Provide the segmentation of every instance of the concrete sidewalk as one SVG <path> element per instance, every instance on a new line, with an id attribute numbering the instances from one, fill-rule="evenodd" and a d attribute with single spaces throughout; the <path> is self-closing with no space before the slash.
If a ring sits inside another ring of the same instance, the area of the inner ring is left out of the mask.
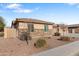
<path id="1" fill-rule="evenodd" d="M 78 56 L 79 54 L 79 41 L 76 41 L 62 46 L 59 46 L 59 47 L 48 50 L 37 54 L 33 54 L 33 56 Z"/>

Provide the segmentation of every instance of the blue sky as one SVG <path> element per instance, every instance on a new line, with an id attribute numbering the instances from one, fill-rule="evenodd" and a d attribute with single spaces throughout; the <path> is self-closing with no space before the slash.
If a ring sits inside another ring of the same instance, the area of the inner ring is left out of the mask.
<path id="1" fill-rule="evenodd" d="M 2 16 L 5 20 L 6 25 L 9 26 L 11 25 L 12 20 L 15 20 L 17 18 L 31 18 L 43 20 L 56 23 L 61 23 L 70 24 L 74 24 L 78 23 L 79 25 L 79 4 L 75 3 L 77 4 L 73 3 L 21 3 L 23 4 L 19 3 L 18 4 L 14 3 L 8 3 L 10 4 L 6 3 L 2 4 L 4 3 L 0 3 L 0 16 Z"/>

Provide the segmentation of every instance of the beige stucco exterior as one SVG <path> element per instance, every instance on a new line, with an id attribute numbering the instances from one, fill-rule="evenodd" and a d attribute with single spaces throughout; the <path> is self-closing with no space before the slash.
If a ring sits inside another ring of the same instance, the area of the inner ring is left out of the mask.
<path id="1" fill-rule="evenodd" d="M 60 26 L 59 28 L 59 33 L 61 33 L 61 35 L 66 34 L 68 34 L 68 28 L 65 28 L 63 32 L 63 28 L 62 30 Z"/>
<path id="2" fill-rule="evenodd" d="M 18 28 L 21 29 L 28 29 L 28 28 L 27 24 L 29 23 L 21 23 L 20 21 Z"/>
<path id="3" fill-rule="evenodd" d="M 79 33 L 79 28 L 77 28 L 76 30 L 75 28 L 75 33 Z"/>
<path id="4" fill-rule="evenodd" d="M 48 25 L 48 29 L 53 29 L 53 25 Z"/>
<path id="5" fill-rule="evenodd" d="M 19 23 L 19 24 L 18 28 L 21 29 L 28 29 L 28 23 Z M 44 29 L 44 24 L 34 24 L 34 29 Z M 48 29 L 53 29 L 53 26 L 52 28 L 53 25 L 48 25 Z"/>
<path id="6" fill-rule="evenodd" d="M 69 33 L 79 33 L 79 28 L 71 28 L 70 30 L 69 28 Z"/>
<path id="7" fill-rule="evenodd" d="M 16 38 L 17 37 L 17 33 L 16 29 L 12 28 L 4 28 L 4 38 Z"/>
<path id="8" fill-rule="evenodd" d="M 44 29 L 44 24 L 34 24 L 34 29 Z"/>

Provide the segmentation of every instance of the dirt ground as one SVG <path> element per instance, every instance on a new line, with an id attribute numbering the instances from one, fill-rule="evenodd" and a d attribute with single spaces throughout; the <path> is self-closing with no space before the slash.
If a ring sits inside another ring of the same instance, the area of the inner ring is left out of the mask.
<path id="1" fill-rule="evenodd" d="M 60 46 L 71 42 L 65 41 L 61 41 L 56 39 L 59 37 L 53 37 L 50 39 L 46 39 L 47 43 L 48 46 L 44 48 L 35 48 L 34 46 L 34 42 L 38 39 L 33 39 L 30 41 L 29 42 L 28 46 L 27 43 L 24 41 L 22 41 L 16 38 L 15 40 L 15 38 L 13 39 L 14 38 L 9 39 L 5 39 L 2 37 L 0 37 L 0 55 L 3 56 L 25 56 L 30 55 L 41 52 L 42 51 L 49 49 L 54 48 L 58 46 Z"/>

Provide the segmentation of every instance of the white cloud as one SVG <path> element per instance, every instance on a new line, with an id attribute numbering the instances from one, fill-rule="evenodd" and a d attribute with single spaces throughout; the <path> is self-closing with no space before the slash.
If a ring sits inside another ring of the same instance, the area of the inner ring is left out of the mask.
<path id="1" fill-rule="evenodd" d="M 7 8 L 12 9 L 19 9 L 21 6 L 21 4 L 17 4 L 15 3 L 13 4 L 9 4 L 5 7 Z"/>
<path id="2" fill-rule="evenodd" d="M 17 13 L 31 13 L 35 11 L 40 9 L 41 8 L 37 7 L 33 9 L 23 8 L 23 5 L 21 4 L 14 3 L 10 4 L 5 4 L 7 5 L 3 4 L 2 3 L 2 7 L 6 8 L 7 9 L 12 9 L 10 11 Z"/>
<path id="3" fill-rule="evenodd" d="M 22 13 L 32 13 L 34 11 L 30 9 L 19 9 L 17 10 L 13 10 L 13 12 Z"/>
<path id="4" fill-rule="evenodd" d="M 13 10 L 13 12 L 22 13 L 31 13 L 37 10 L 39 10 L 39 7 L 38 7 L 34 9 L 24 9 L 22 8 Z"/>
<path id="5" fill-rule="evenodd" d="M 21 7 L 23 6 L 20 4 L 13 3 L 15 4 L 10 4 L 5 7 L 9 9 L 14 9 L 11 11 L 15 12 L 20 13 L 30 13 L 34 10 L 29 9 L 25 9 Z"/>
<path id="6" fill-rule="evenodd" d="M 79 3 L 66 3 L 69 5 L 74 6 L 72 5 L 77 5 Z"/>
<path id="7" fill-rule="evenodd" d="M 68 5 L 75 6 L 77 8 L 79 8 L 79 3 L 68 3 Z"/>

